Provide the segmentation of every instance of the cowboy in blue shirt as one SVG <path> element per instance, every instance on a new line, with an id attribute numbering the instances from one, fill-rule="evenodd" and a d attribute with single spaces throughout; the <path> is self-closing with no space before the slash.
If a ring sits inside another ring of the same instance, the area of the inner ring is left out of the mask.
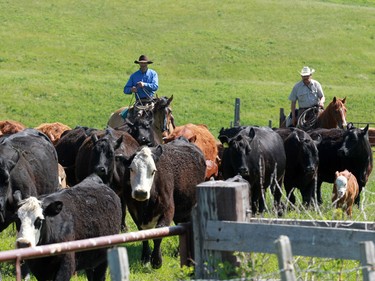
<path id="1" fill-rule="evenodd" d="M 143 100 L 148 101 L 152 100 L 155 93 L 158 89 L 158 74 L 153 70 L 148 68 L 148 65 L 154 63 L 148 59 L 146 55 L 141 55 L 138 60 L 134 61 L 135 64 L 139 64 L 140 67 L 138 71 L 134 72 L 130 77 L 124 88 L 124 94 L 133 94 L 134 92 L 136 98 L 136 102 Z"/>

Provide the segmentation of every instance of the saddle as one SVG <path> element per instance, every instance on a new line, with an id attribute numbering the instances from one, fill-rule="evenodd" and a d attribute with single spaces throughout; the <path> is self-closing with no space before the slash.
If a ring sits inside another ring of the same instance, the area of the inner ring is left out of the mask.
<path id="1" fill-rule="evenodd" d="M 145 115 L 153 110 L 155 105 L 155 100 L 153 99 L 151 100 L 138 100 L 131 106 L 125 109 L 120 113 L 121 117 L 125 120 L 125 119 L 132 120 L 132 121 L 136 118 L 138 118 Z"/>

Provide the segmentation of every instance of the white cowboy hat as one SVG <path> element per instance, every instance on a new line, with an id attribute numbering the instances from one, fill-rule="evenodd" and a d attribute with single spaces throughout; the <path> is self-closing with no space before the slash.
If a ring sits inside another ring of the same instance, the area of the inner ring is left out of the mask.
<path id="1" fill-rule="evenodd" d="M 311 68 L 311 70 L 308 66 L 304 66 L 301 71 L 301 73 L 300 71 L 301 76 L 308 76 L 312 75 L 315 71 L 315 70 Z"/>

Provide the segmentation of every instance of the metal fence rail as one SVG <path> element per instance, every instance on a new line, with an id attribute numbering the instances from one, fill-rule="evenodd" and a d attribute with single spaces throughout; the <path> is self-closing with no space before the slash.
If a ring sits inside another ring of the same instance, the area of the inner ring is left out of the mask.
<path id="1" fill-rule="evenodd" d="M 188 233 L 189 224 L 180 224 L 176 226 L 163 227 L 155 229 L 145 230 L 114 235 L 100 237 L 67 242 L 38 246 L 37 247 L 11 250 L 0 252 L 0 262 L 11 261 L 16 261 L 16 269 L 17 281 L 21 279 L 21 273 L 20 264 L 22 260 L 62 254 L 63 253 L 75 251 L 76 252 L 85 251 L 94 249 L 103 248 L 124 243 L 133 242 L 179 235 L 180 237 L 180 243 L 183 242 L 182 236 Z M 182 249 L 186 249 L 186 247 L 182 247 Z"/>

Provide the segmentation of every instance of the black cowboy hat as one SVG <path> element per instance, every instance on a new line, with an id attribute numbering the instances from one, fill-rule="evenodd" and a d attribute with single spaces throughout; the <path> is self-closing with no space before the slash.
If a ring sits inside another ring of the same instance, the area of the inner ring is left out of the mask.
<path id="1" fill-rule="evenodd" d="M 152 64 L 153 62 L 149 60 L 147 56 L 145 55 L 141 55 L 138 60 L 138 61 L 136 60 L 133 62 L 137 64 L 142 63 Z"/>

